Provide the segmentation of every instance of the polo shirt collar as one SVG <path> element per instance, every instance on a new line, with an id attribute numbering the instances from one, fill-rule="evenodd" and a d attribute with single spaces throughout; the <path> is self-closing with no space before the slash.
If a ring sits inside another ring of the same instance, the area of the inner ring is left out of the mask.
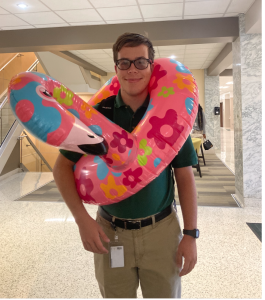
<path id="1" fill-rule="evenodd" d="M 123 100 L 121 96 L 121 91 L 120 89 L 115 99 L 115 106 L 116 108 L 120 108 L 122 106 L 126 106 L 126 105 Z M 150 98 L 150 95 L 148 94 L 142 106 L 143 107 L 148 107 Z"/>

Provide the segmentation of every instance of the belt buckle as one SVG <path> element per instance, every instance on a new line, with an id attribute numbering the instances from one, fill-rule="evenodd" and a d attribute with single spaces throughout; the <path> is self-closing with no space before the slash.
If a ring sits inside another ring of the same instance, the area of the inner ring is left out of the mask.
<path id="1" fill-rule="evenodd" d="M 133 229 L 130 230 L 140 230 L 141 228 L 141 221 L 140 220 L 136 221 L 128 221 L 130 220 L 126 221 L 133 224 L 135 224 L 139 223 L 139 228 Z"/>

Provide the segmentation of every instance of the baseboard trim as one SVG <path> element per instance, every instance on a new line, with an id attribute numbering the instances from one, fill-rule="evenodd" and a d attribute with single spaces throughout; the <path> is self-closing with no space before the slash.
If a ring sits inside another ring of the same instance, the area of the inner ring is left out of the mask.
<path id="1" fill-rule="evenodd" d="M 20 168 L 16 168 L 16 169 L 9 172 L 1 176 L 0 177 L 0 183 L 2 183 L 2 181 L 15 174 L 23 172 Z"/>

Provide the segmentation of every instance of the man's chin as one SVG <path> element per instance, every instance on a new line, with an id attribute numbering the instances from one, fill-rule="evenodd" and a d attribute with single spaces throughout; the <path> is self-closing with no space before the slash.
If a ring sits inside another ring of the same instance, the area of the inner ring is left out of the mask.
<path id="1" fill-rule="evenodd" d="M 138 89 L 131 89 L 127 91 L 126 91 L 129 96 L 134 97 L 138 96 L 144 93 L 145 89 L 141 90 L 143 89 L 136 90 Z"/>

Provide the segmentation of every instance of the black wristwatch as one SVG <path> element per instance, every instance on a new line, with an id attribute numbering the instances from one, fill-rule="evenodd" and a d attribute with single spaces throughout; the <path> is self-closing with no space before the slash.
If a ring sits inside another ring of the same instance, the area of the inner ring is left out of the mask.
<path id="1" fill-rule="evenodd" d="M 199 230 L 198 229 L 190 230 L 183 229 L 183 234 L 189 235 L 195 238 L 199 238 Z"/>

